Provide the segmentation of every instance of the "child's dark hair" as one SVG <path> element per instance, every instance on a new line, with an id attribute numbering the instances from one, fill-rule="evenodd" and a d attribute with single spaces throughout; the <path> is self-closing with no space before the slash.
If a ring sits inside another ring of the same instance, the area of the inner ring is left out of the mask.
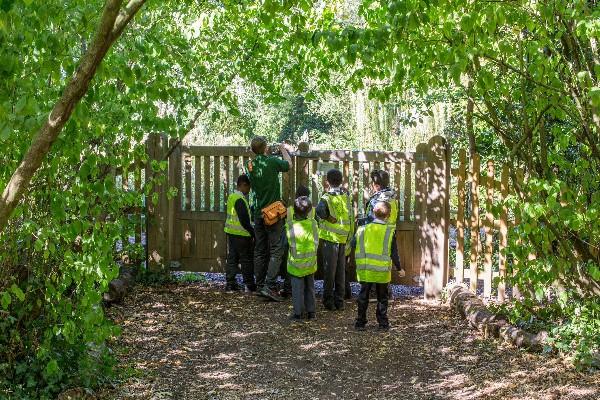
<path id="1" fill-rule="evenodd" d="M 384 170 L 373 170 L 370 175 L 373 183 L 378 185 L 382 188 L 388 188 L 390 184 L 390 177 L 388 172 Z"/>
<path id="2" fill-rule="evenodd" d="M 373 209 L 374 216 L 379 219 L 383 221 L 387 220 L 389 217 L 391 213 L 391 208 L 390 204 L 386 202 L 381 201 L 376 203 Z"/>
<path id="3" fill-rule="evenodd" d="M 239 175 L 237 179 L 237 186 L 240 186 L 244 184 L 251 186 L 251 183 L 249 177 L 245 174 L 241 174 L 243 175 Z"/>
<path id="4" fill-rule="evenodd" d="M 294 200 L 294 215 L 299 218 L 306 218 L 311 210 L 312 208 L 312 204 L 310 199 L 306 196 L 302 196 L 297 198 Z"/>
<path id="5" fill-rule="evenodd" d="M 343 176 L 341 171 L 337 169 L 333 168 L 333 169 L 328 170 L 326 176 L 327 182 L 332 186 L 337 187 L 341 185 L 343 181 Z"/>
<path id="6" fill-rule="evenodd" d="M 252 152 L 256 155 L 263 155 L 267 147 L 267 143 L 266 139 L 262 136 L 255 136 L 251 141 L 251 148 Z"/>
<path id="7" fill-rule="evenodd" d="M 296 190 L 295 194 L 295 198 L 303 197 L 304 196 L 309 197 L 310 195 L 310 189 L 307 187 L 303 185 L 299 185 Z"/>

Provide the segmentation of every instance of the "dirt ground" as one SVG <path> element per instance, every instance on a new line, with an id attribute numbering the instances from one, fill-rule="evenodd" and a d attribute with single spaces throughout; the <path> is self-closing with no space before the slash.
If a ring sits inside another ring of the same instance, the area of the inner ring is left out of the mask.
<path id="1" fill-rule="evenodd" d="M 369 308 L 369 330 L 355 333 L 353 326 L 357 305 L 349 300 L 345 311 L 325 311 L 319 307 L 316 321 L 299 323 L 288 322 L 291 302 L 275 303 L 247 294 L 228 294 L 209 283 L 136 288 L 122 306 L 112 307 L 109 312 L 124 331 L 114 347 L 119 355 L 120 367 L 127 378 L 120 384 L 101 395 L 102 399 L 508 399 L 600 399 L 600 375 L 579 373 L 557 358 L 524 352 L 483 339 L 445 306 L 428 304 L 416 299 L 396 300 L 391 303 L 389 313 L 392 329 L 384 334 L 376 330 L 374 303 Z"/>

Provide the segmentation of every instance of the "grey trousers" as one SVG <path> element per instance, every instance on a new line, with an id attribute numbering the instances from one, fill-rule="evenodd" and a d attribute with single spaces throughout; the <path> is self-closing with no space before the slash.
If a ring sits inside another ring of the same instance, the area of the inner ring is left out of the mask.
<path id="1" fill-rule="evenodd" d="M 326 308 L 338 308 L 343 307 L 345 290 L 345 264 L 346 260 L 345 253 L 345 244 L 336 243 L 324 240 L 322 249 L 324 280 L 323 299 L 323 303 Z"/>
<path id="2" fill-rule="evenodd" d="M 315 300 L 314 277 L 314 273 L 303 277 L 290 276 L 292 291 L 292 295 L 293 311 L 295 315 L 300 316 L 305 312 L 308 313 L 315 313 Z"/>
<path id="3" fill-rule="evenodd" d="M 262 218 L 255 218 L 255 240 L 254 263 L 254 272 L 256 279 L 256 283 L 259 290 L 266 286 L 267 288 L 275 290 L 276 286 L 276 280 L 278 275 L 284 248 L 283 233 L 285 220 L 282 220 L 271 226 L 266 226 Z"/>

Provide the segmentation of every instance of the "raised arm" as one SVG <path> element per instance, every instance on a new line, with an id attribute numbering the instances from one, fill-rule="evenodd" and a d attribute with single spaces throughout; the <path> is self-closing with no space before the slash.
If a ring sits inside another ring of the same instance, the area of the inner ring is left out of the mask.
<path id="1" fill-rule="evenodd" d="M 288 163 L 290 170 L 292 167 L 292 160 L 290 154 L 289 155 L 288 145 L 284 143 L 281 143 L 280 145 L 280 149 L 282 156 L 282 158 Z"/>

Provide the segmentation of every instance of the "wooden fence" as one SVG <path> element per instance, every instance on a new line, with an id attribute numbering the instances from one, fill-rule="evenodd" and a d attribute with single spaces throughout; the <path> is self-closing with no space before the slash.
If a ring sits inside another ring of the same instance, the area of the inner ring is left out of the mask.
<path id="1" fill-rule="evenodd" d="M 293 154 L 293 169 L 282 176 L 282 198 L 289 204 L 297 186 L 302 183 L 311 189 L 313 203 L 316 204 L 321 193 L 324 176 L 323 172 L 332 167 L 338 167 L 344 174 L 344 185 L 352 195 L 355 215 L 364 213 L 364 204 L 369 198 L 370 170 L 383 168 L 390 172 L 392 184 L 400 196 L 400 211 L 397 223 L 397 237 L 402 263 L 407 275 L 402 279 L 395 273 L 395 281 L 407 284 L 425 284 L 426 297 L 437 297 L 448 279 L 448 252 L 450 153 L 444 138 L 438 136 L 425 143 L 420 144 L 414 152 L 352 151 L 340 150 L 305 150 Z M 148 203 L 149 228 L 148 235 L 150 268 L 167 268 L 172 264 L 181 269 L 200 271 L 222 271 L 226 253 L 226 242 L 223 230 L 227 197 L 235 188 L 235 181 L 252 155 L 247 147 L 178 146 L 168 159 L 168 178 L 163 184 L 155 186 L 151 194 L 157 201 Z M 167 152 L 168 146 L 166 138 L 153 135 L 148 139 L 148 155 L 150 160 L 161 160 Z M 146 180 L 161 174 L 146 168 Z M 167 194 L 169 187 L 178 188 L 178 194 L 170 198 Z"/>
<path id="2" fill-rule="evenodd" d="M 504 301 L 509 293 L 504 280 L 509 272 L 509 268 L 506 251 L 508 243 L 509 227 L 519 222 L 511 219 L 504 203 L 510 192 L 509 177 L 510 167 L 506 165 L 498 166 L 491 160 L 486 162 L 482 169 L 480 156 L 476 153 L 468 163 L 465 150 L 458 152 L 458 168 L 452 170 L 452 187 L 457 191 L 452 191 L 451 204 L 456 205 L 456 218 L 451 221 L 456 231 L 449 240 L 455 240 L 455 261 L 451 270 L 457 282 L 469 281 L 470 290 L 476 292 L 481 288 L 484 297 L 491 297 L 495 293 L 499 301 Z M 516 171 L 517 177 L 523 177 L 522 171 Z M 516 295 L 516 287 L 511 294 Z"/>

